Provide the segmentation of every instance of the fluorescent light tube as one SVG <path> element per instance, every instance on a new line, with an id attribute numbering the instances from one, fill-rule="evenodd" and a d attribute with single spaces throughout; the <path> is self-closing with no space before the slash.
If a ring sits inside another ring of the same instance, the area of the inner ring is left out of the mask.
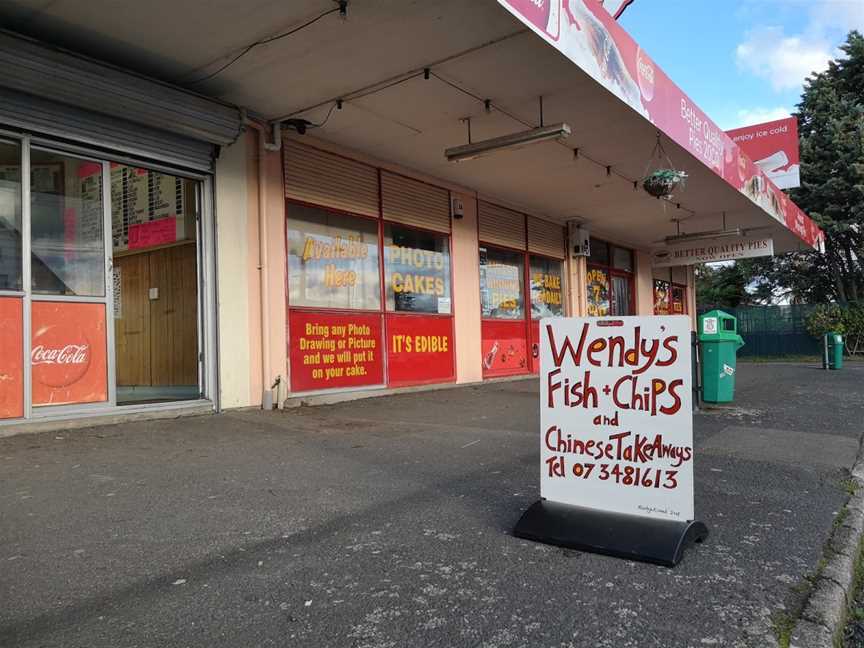
<path id="1" fill-rule="evenodd" d="M 732 230 L 723 230 L 700 232 L 689 234 L 672 235 L 665 238 L 664 241 L 668 244 L 690 241 L 703 240 L 731 237 L 740 237 L 746 234 L 740 227 Z"/>
<path id="2" fill-rule="evenodd" d="M 545 141 L 566 139 L 571 133 L 570 127 L 564 123 L 536 128 L 529 130 L 450 148 L 445 150 L 445 156 L 449 162 L 458 162 L 470 160 L 501 150 L 515 149 L 532 144 Z"/>

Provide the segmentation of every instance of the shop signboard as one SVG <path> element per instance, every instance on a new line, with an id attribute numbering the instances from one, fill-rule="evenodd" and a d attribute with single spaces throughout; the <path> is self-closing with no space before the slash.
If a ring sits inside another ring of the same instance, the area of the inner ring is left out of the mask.
<path id="1" fill-rule="evenodd" d="M 800 186 L 800 158 L 797 119 L 792 116 L 784 119 L 776 120 L 726 131 L 726 133 L 741 149 L 766 175 L 776 186 L 782 189 L 796 188 Z"/>
<path id="2" fill-rule="evenodd" d="M 103 402 L 108 400 L 106 319 L 106 305 L 99 303 L 47 302 L 37 301 L 32 303 L 32 335 L 31 344 L 32 404 L 36 406 Z"/>
<path id="3" fill-rule="evenodd" d="M 819 227 L 794 204 L 785 195 L 730 137 L 715 124 L 654 62 L 597 0 L 497 0 L 500 4 L 594 79 L 740 192 L 812 247 L 818 248 L 825 235 Z"/>
<path id="4" fill-rule="evenodd" d="M 694 518 L 690 322 L 686 316 L 651 316 L 647 317 L 589 318 L 549 318 L 541 321 L 541 394 L 540 399 L 541 497 L 553 502 L 616 513 L 683 522 Z"/>
<path id="5" fill-rule="evenodd" d="M 23 363 L 23 322 L 22 299 L 15 297 L 1 297 L 0 302 L 0 419 L 23 417 L 24 412 Z"/>
<path id="6" fill-rule="evenodd" d="M 382 316 L 377 313 L 326 313 L 292 309 L 289 315 L 289 350 L 291 385 L 292 391 L 299 392 L 339 388 L 350 388 L 384 384 L 384 363 L 381 345 L 382 337 Z"/>
<path id="7" fill-rule="evenodd" d="M 654 267 L 665 267 L 691 265 L 723 261 L 727 261 L 773 255 L 773 239 L 769 237 L 742 236 L 708 239 L 670 245 L 654 251 L 652 261 Z"/>
<path id="8" fill-rule="evenodd" d="M 387 362 L 388 384 L 392 386 L 399 386 L 445 382 L 455 379 L 455 367 L 453 337 L 453 322 L 451 317 L 408 315 L 387 315 L 386 323 L 387 337 Z"/>

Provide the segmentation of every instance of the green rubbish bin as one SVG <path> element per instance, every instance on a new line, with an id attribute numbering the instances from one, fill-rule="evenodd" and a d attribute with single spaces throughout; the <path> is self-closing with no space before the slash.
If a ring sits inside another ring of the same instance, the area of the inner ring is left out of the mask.
<path id="1" fill-rule="evenodd" d="M 834 332 L 825 333 L 825 343 L 827 351 L 827 369 L 838 370 L 842 368 L 843 364 L 843 356 L 844 344 L 842 334 Z"/>
<path id="2" fill-rule="evenodd" d="M 699 339 L 702 368 L 703 401 L 711 403 L 724 403 L 733 401 L 734 395 L 737 350 L 745 344 L 737 331 L 737 321 L 735 317 L 719 310 L 712 310 L 699 317 Z"/>

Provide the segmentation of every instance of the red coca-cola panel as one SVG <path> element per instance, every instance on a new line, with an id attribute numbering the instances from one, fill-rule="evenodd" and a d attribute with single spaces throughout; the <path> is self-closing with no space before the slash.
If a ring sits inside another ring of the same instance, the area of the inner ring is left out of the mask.
<path id="1" fill-rule="evenodd" d="M 401 386 L 449 382 L 455 380 L 455 361 L 453 339 L 453 322 L 452 317 L 408 315 L 387 315 L 386 322 L 388 362 L 388 386 Z"/>
<path id="2" fill-rule="evenodd" d="M 503 320 L 483 320 L 482 325 L 482 366 L 484 378 L 529 373 L 528 345 L 526 324 L 524 320 L 507 321 Z"/>
<path id="3" fill-rule="evenodd" d="M 106 317 L 105 305 L 96 303 L 32 302 L 31 370 L 32 376 L 32 405 L 37 406 L 102 402 L 108 399 Z"/>
<path id="4" fill-rule="evenodd" d="M 23 319 L 22 300 L 18 298 L 0 298 L 0 419 L 23 417 L 24 412 L 23 365 Z"/>
<path id="5" fill-rule="evenodd" d="M 384 369 L 382 341 L 382 315 L 375 313 L 359 313 L 353 314 L 290 310 L 288 336 L 291 388 L 295 392 L 384 384 Z"/>

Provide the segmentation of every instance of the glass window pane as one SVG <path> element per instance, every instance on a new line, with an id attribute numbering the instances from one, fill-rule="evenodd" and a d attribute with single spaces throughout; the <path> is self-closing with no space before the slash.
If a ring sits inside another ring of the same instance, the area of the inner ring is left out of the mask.
<path id="1" fill-rule="evenodd" d="M 414 230 L 385 223 L 384 230 L 386 297 L 388 311 L 451 314 L 451 302 L 449 240 L 448 236 Z"/>
<path id="2" fill-rule="evenodd" d="M 609 265 L 609 248 L 608 243 L 592 238 L 590 240 L 590 253 L 589 262 L 594 264 L 603 265 Z"/>
<path id="3" fill-rule="evenodd" d="M 524 318 L 524 253 L 480 247 L 480 285 L 482 318 L 516 319 Z"/>
<path id="4" fill-rule="evenodd" d="M 613 268 L 629 272 L 633 272 L 633 256 L 630 250 L 618 247 L 612 246 L 612 266 Z"/>
<path id="5" fill-rule="evenodd" d="M 288 254 L 289 304 L 293 306 L 377 310 L 381 307 L 379 264 L 378 223 L 373 220 L 333 213 L 316 208 L 290 204 L 288 208 Z"/>
<path id="6" fill-rule="evenodd" d="M 104 273 L 105 266 L 103 232 L 102 171 L 101 163 L 33 149 L 31 155 L 31 236 L 32 290 L 38 293 L 89 296 L 105 296 Z"/>
<path id="7" fill-rule="evenodd" d="M 600 317 L 609 315 L 610 311 L 610 294 L 609 277 L 608 273 L 605 269 L 588 267 L 586 282 L 587 307 L 589 316 Z"/>
<path id="8" fill-rule="evenodd" d="M 531 255 L 530 260 L 531 312 L 532 318 L 538 319 L 543 317 L 560 316 L 564 314 L 563 299 L 563 265 L 561 261 L 539 257 Z"/>
<path id="9" fill-rule="evenodd" d="M 671 297 L 670 301 L 671 305 L 671 314 L 682 314 L 686 313 L 686 296 L 685 287 L 673 285 L 671 289 Z"/>
<path id="10" fill-rule="evenodd" d="M 21 228 L 22 196 L 21 189 L 21 150 L 19 145 L 14 143 L 0 142 L 0 290 L 22 290 L 22 251 Z"/>
<path id="11" fill-rule="evenodd" d="M 632 301 L 632 283 L 629 277 L 616 276 L 612 275 L 612 290 L 613 296 L 612 311 L 612 315 L 626 316 L 634 314 L 631 307 Z"/>

